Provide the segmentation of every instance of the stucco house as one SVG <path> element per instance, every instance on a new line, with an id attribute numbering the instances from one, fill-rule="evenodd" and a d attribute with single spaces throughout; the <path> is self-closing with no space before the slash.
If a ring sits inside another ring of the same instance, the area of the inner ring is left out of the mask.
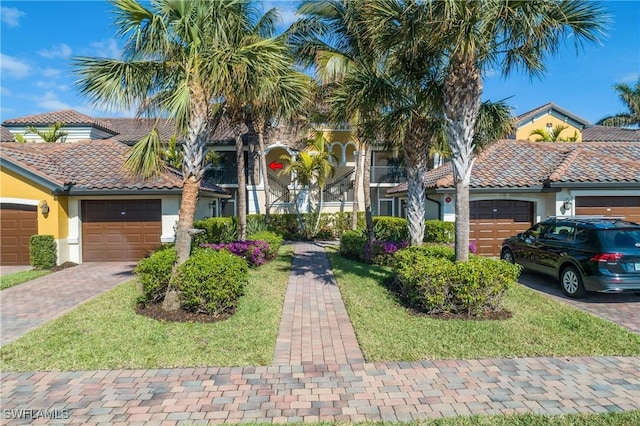
<path id="1" fill-rule="evenodd" d="M 518 140 L 537 140 L 537 136 L 531 134 L 532 131 L 542 129 L 550 134 L 556 126 L 562 126 L 567 127 L 558 135 L 563 138 L 575 138 L 576 143 L 582 141 L 582 134 L 585 128 L 591 125 L 590 122 L 567 110 L 554 103 L 550 102 L 520 115 L 515 117 L 516 131 L 512 138 Z"/>
<path id="2" fill-rule="evenodd" d="M 110 139 L 76 141 L 71 143 L 29 143 L 3 142 L 0 151 L 0 190 L 1 238 L 0 265 L 29 264 L 28 244 L 32 234 L 54 235 L 58 249 L 58 263 L 69 261 L 77 263 L 89 261 L 136 261 L 148 254 L 162 243 L 174 240 L 182 187 L 180 172 L 169 168 L 158 176 L 144 181 L 128 172 L 123 166 L 128 147 L 119 141 Z M 206 181 L 202 184 L 196 217 L 211 217 L 211 205 L 216 201 L 230 197 L 228 191 Z"/>
<path id="3" fill-rule="evenodd" d="M 470 188 L 470 238 L 476 240 L 478 254 L 498 256 L 502 239 L 525 230 L 533 224 L 551 215 L 592 215 L 621 216 L 640 223 L 640 142 L 589 142 L 571 143 L 535 142 L 509 139 L 499 141 L 484 149 L 477 158 L 472 173 Z M 455 221 L 455 190 L 451 162 L 427 173 L 427 219 L 441 219 L 447 221 Z M 407 187 L 405 182 L 387 192 L 405 203 Z"/>

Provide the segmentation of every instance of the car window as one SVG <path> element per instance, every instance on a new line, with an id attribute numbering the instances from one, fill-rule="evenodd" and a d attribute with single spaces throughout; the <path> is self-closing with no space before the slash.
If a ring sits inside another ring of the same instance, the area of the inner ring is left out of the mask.
<path id="1" fill-rule="evenodd" d="M 640 245 L 640 229 L 635 229 L 615 229 L 603 230 L 599 232 L 600 237 L 603 247 L 608 248 L 625 248 L 640 247 L 635 244 Z"/>
<path id="2" fill-rule="evenodd" d="M 570 225 L 560 224 L 556 224 L 550 227 L 545 235 L 545 238 L 557 241 L 569 242 L 573 242 L 575 235 L 576 231 L 575 227 Z"/>
<path id="3" fill-rule="evenodd" d="M 525 232 L 524 237 L 525 239 L 530 240 L 534 240 L 538 238 L 539 238 L 545 234 L 549 226 L 549 224 L 544 223 L 540 223 L 535 225 Z"/>

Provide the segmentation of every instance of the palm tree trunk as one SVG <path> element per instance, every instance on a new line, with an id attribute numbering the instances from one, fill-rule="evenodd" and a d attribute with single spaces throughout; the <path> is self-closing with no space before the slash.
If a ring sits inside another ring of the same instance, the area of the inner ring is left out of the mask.
<path id="1" fill-rule="evenodd" d="M 408 181 L 407 220 L 411 246 L 421 246 L 424 240 L 426 200 L 424 178 L 427 171 L 426 167 L 423 168 L 411 166 L 407 166 L 407 173 Z"/>
<path id="2" fill-rule="evenodd" d="M 195 176 L 191 176 L 184 181 L 180 207 L 180 213 L 177 227 L 175 244 L 177 256 L 177 263 L 182 264 L 189 258 L 191 247 L 191 236 L 190 231 L 193 227 L 194 220 L 200 185 L 200 180 L 197 180 Z"/>
<path id="3" fill-rule="evenodd" d="M 444 94 L 444 106 L 447 123 L 447 135 L 453 156 L 452 160 L 456 189 L 456 214 L 455 243 L 456 261 L 468 261 L 469 255 L 469 228 L 470 224 L 469 195 L 469 189 L 472 169 L 474 161 L 474 147 L 473 143 L 474 129 L 481 103 L 482 83 L 480 72 L 474 62 L 473 58 L 455 58 L 450 66 L 450 73 L 445 81 Z"/>
<path id="4" fill-rule="evenodd" d="M 242 241 L 246 241 L 246 232 L 247 220 L 246 211 L 247 201 L 246 190 L 245 167 L 243 144 L 241 126 L 237 125 L 235 126 L 236 136 L 235 144 L 236 150 L 237 176 L 238 186 L 237 192 L 238 200 L 237 212 L 238 216 L 238 240 Z"/>
<path id="5" fill-rule="evenodd" d="M 262 175 L 263 181 L 263 186 L 265 194 L 265 220 L 268 225 L 270 222 L 270 184 L 268 178 L 268 173 L 266 159 L 266 155 L 264 141 L 264 132 L 265 122 L 259 119 L 255 119 L 256 127 L 258 134 L 258 138 L 260 154 L 260 167 Z"/>
<path id="6" fill-rule="evenodd" d="M 363 187 L 364 193 L 365 215 L 367 234 L 367 238 L 370 243 L 374 238 L 374 229 L 372 212 L 371 201 L 370 183 L 371 165 L 371 148 L 369 144 L 365 144 L 363 164 Z"/>
<path id="7" fill-rule="evenodd" d="M 362 147 L 362 142 L 358 141 L 356 145 L 357 149 L 355 153 L 355 172 L 353 192 L 353 203 L 352 208 L 351 229 L 356 231 L 358 222 L 359 202 L 359 194 L 360 184 L 362 172 L 362 163 L 364 152 L 361 151 Z"/>
<path id="8" fill-rule="evenodd" d="M 323 187 L 319 186 L 318 185 L 319 193 L 319 202 L 317 212 L 317 216 L 315 226 L 313 232 L 314 235 L 317 234 L 319 227 L 322 212 L 323 204 Z"/>

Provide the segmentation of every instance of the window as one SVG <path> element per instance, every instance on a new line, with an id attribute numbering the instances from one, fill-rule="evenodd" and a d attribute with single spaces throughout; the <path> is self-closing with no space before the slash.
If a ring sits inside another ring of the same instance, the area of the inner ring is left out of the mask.
<path id="1" fill-rule="evenodd" d="M 549 229 L 545 237 L 551 240 L 570 242 L 573 242 L 575 234 L 575 227 L 568 225 L 552 225 Z"/>

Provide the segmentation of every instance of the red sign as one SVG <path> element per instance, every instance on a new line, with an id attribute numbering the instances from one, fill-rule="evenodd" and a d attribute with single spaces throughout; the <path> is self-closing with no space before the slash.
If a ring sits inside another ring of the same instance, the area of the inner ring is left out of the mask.
<path id="1" fill-rule="evenodd" d="M 445 200 L 446 203 L 450 203 L 452 201 L 451 197 L 446 197 Z"/>
<path id="2" fill-rule="evenodd" d="M 283 163 L 278 163 L 274 161 L 273 161 L 267 166 L 274 171 L 276 170 L 283 169 Z"/>

